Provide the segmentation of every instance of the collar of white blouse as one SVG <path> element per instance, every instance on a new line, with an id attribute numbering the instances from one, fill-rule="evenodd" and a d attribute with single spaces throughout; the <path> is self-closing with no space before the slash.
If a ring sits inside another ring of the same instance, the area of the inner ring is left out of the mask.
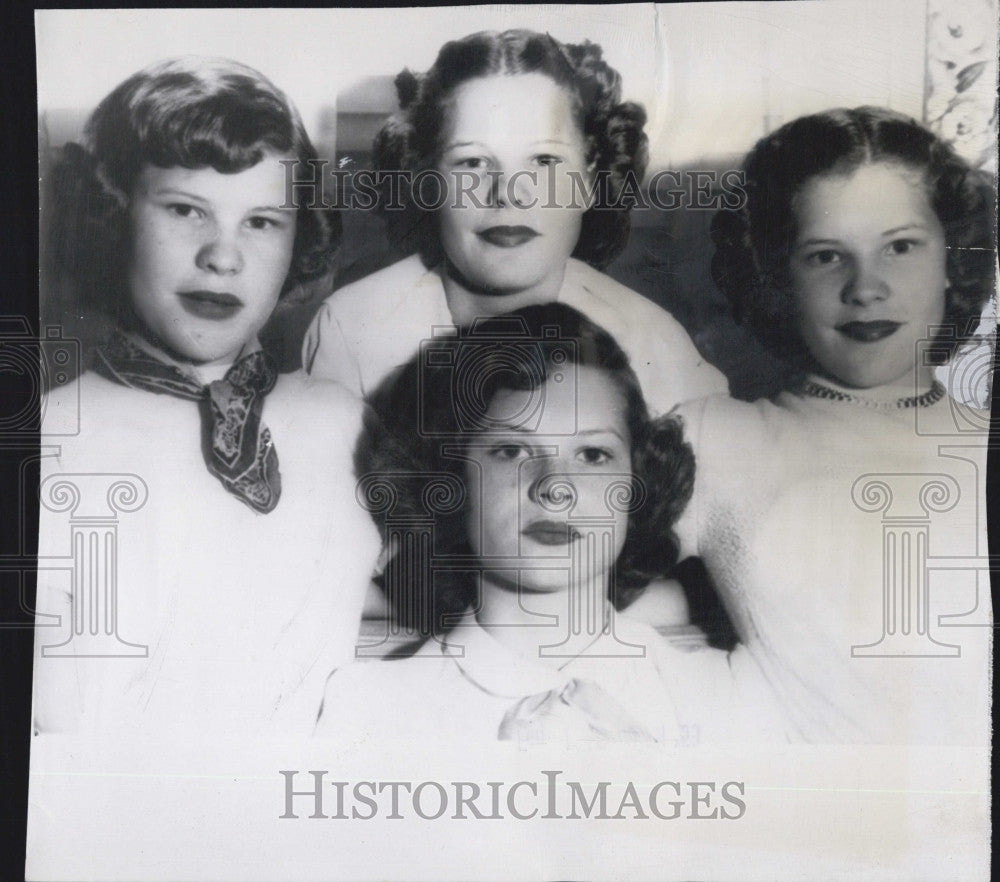
<path id="1" fill-rule="evenodd" d="M 484 691 L 497 696 L 515 698 L 561 688 L 573 678 L 597 673 L 588 662 L 594 661 L 598 669 L 606 670 L 609 664 L 631 660 L 626 657 L 617 658 L 624 643 L 643 646 L 659 637 L 655 632 L 620 615 L 615 615 L 613 632 L 602 632 L 588 648 L 587 657 L 573 656 L 556 666 L 515 652 L 492 636 L 478 623 L 471 607 L 441 643 L 441 653 L 454 661 L 465 678 Z M 551 627 L 552 645 L 556 652 L 562 637 L 560 627 Z M 645 658 L 649 659 L 651 647 L 647 647 Z M 601 651 L 601 645 L 606 642 L 608 651 Z"/>

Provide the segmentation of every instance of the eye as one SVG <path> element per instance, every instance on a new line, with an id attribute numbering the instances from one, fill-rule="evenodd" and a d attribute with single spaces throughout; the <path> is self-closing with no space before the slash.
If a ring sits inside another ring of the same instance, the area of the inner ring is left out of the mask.
<path id="1" fill-rule="evenodd" d="M 911 253 L 915 248 L 919 246 L 920 242 L 914 239 L 897 239 L 889 243 L 886 249 L 889 254 L 899 256 Z"/>
<path id="2" fill-rule="evenodd" d="M 488 455 L 492 458 L 504 462 L 513 462 L 523 458 L 530 456 L 530 449 L 525 445 L 511 442 L 497 443 L 488 449 Z"/>
<path id="3" fill-rule="evenodd" d="M 613 451 L 604 448 L 587 446 L 577 451 L 576 458 L 587 465 L 602 465 L 612 461 L 615 457 Z"/>
<path id="4" fill-rule="evenodd" d="M 818 267 L 829 266 L 839 263 L 842 259 L 842 255 L 837 251 L 833 249 L 820 249 L 809 253 L 805 257 L 805 262 L 810 266 Z"/>
<path id="5" fill-rule="evenodd" d="M 477 171 L 482 171 L 487 169 L 489 165 L 488 161 L 485 157 L 477 156 L 470 156 L 457 159 L 453 162 L 455 168 Z"/>
<path id="6" fill-rule="evenodd" d="M 534 157 L 534 161 L 539 165 L 545 167 L 553 167 L 563 162 L 561 157 L 550 154 L 541 154 Z"/>
<path id="7" fill-rule="evenodd" d="M 202 210 L 193 205 L 185 203 L 168 203 L 165 207 L 168 212 L 176 217 L 184 219 L 195 218 L 199 218 L 204 216 Z"/>
<path id="8" fill-rule="evenodd" d="M 265 215 L 254 215 L 249 218 L 247 222 L 251 229 L 258 230 L 266 230 L 283 228 L 285 224 L 284 220 L 280 220 L 274 217 Z"/>

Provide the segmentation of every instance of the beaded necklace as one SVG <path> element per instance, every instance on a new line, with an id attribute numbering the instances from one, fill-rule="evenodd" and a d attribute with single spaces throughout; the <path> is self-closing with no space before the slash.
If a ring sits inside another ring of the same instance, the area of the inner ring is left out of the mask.
<path id="1" fill-rule="evenodd" d="M 801 394 L 820 399 L 837 401 L 855 404 L 865 407 L 883 410 L 907 409 L 917 407 L 928 407 L 940 401 L 946 394 L 944 386 L 936 380 L 930 390 L 919 395 L 902 397 L 893 401 L 880 401 L 851 393 L 843 392 L 812 380 L 806 380 L 799 389 Z"/>

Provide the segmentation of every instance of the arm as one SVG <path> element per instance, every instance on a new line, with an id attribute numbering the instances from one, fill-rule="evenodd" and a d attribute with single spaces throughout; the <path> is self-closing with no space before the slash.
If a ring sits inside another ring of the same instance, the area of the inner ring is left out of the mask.
<path id="1" fill-rule="evenodd" d="M 680 419 L 683 427 L 684 440 L 691 446 L 695 456 L 695 478 L 693 492 L 690 500 L 673 527 L 679 541 L 679 551 L 678 562 L 699 555 L 699 544 L 701 525 L 701 511 L 703 507 L 707 483 L 706 469 L 712 469 L 711 461 L 706 462 L 703 438 L 703 428 L 704 416 L 709 399 L 703 398 L 677 406 L 671 413 Z"/>

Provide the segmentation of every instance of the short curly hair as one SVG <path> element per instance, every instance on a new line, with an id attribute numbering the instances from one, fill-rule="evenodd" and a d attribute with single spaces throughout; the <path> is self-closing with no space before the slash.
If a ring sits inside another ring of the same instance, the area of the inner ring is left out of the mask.
<path id="1" fill-rule="evenodd" d="M 585 212 L 577 245 L 572 255 L 601 269 L 617 256 L 629 241 L 631 202 L 622 196 L 629 179 L 642 180 L 648 160 L 648 139 L 643 129 L 647 118 L 643 106 L 621 100 L 621 75 L 603 60 L 601 46 L 587 41 L 580 44 L 563 44 L 547 34 L 519 29 L 500 32 L 480 32 L 444 44 L 433 66 L 422 76 L 405 69 L 395 80 L 401 110 L 377 133 L 373 148 L 376 171 L 400 171 L 416 173 L 430 168 L 435 160 L 444 126 L 447 99 L 463 82 L 488 76 L 544 73 L 571 95 L 573 113 L 585 140 L 588 161 L 606 186 L 597 188 L 597 201 Z M 434 215 L 415 204 L 403 188 L 404 211 L 385 212 L 391 233 L 400 240 L 413 242 L 428 267 L 438 264 L 443 257 Z M 380 205 L 386 205 L 389 189 L 384 189 Z"/>
<path id="2" fill-rule="evenodd" d="M 848 173 L 863 165 L 877 162 L 900 164 L 921 173 L 932 208 L 943 226 L 947 251 L 947 288 L 944 327 L 928 353 L 929 360 L 942 364 L 974 334 L 982 309 L 994 290 L 995 203 L 991 185 L 956 154 L 952 148 L 913 119 L 883 108 L 866 106 L 853 109 L 837 109 L 798 118 L 758 142 L 744 162 L 746 199 L 741 208 L 720 210 L 713 218 L 711 233 L 716 249 L 712 264 L 712 277 L 733 306 L 737 321 L 747 325 L 770 350 L 801 372 L 808 369 L 810 361 L 796 326 L 796 307 L 788 275 L 789 251 L 795 235 L 793 200 L 807 182 L 820 175 Z"/>
<path id="3" fill-rule="evenodd" d="M 294 156 L 302 165 L 318 157 L 295 107 L 285 95 L 256 70 L 231 60 L 192 56 L 163 60 L 132 75 L 106 96 L 90 116 L 83 132 L 83 145 L 69 143 L 53 170 L 53 209 L 48 232 L 54 274 L 74 281 L 85 306 L 116 317 L 126 314 L 125 265 L 129 251 L 126 222 L 130 198 L 140 171 L 148 165 L 197 169 L 210 167 L 223 174 L 250 169 L 268 153 Z M 297 284 L 323 276 L 329 270 L 340 231 L 339 216 L 300 205 L 298 211 L 292 265 L 281 294 L 286 294 Z"/>
<path id="4" fill-rule="evenodd" d="M 681 421 L 669 416 L 652 421 L 629 359 L 611 335 L 576 310 L 558 302 L 531 306 L 482 321 L 449 337 L 435 339 L 367 398 L 370 408 L 355 453 L 355 468 L 360 478 L 359 491 L 380 528 L 385 532 L 390 512 L 394 522 L 425 518 L 435 493 L 440 507 L 433 526 L 433 544 L 436 555 L 469 559 L 473 556 L 466 532 L 465 473 L 460 451 L 476 437 L 475 425 L 483 426 L 492 397 L 503 389 L 535 390 L 555 372 L 565 372 L 570 366 L 598 368 L 610 377 L 625 399 L 627 425 L 631 439 L 632 499 L 623 549 L 616 562 L 609 599 L 618 610 L 628 606 L 653 578 L 666 574 L 677 561 L 680 546 L 672 528 L 692 496 L 695 462 L 691 446 L 684 441 Z M 477 583 L 472 573 L 447 568 L 426 576 L 433 581 L 433 592 L 395 553 L 386 566 L 386 577 L 402 591 L 394 612 L 402 626 L 426 633 L 445 631 L 465 609 L 477 603 Z M 459 405 L 455 389 L 456 365 L 462 357 L 470 357 L 469 375 L 477 380 Z M 570 349 L 550 345 L 553 340 L 573 340 Z"/>

